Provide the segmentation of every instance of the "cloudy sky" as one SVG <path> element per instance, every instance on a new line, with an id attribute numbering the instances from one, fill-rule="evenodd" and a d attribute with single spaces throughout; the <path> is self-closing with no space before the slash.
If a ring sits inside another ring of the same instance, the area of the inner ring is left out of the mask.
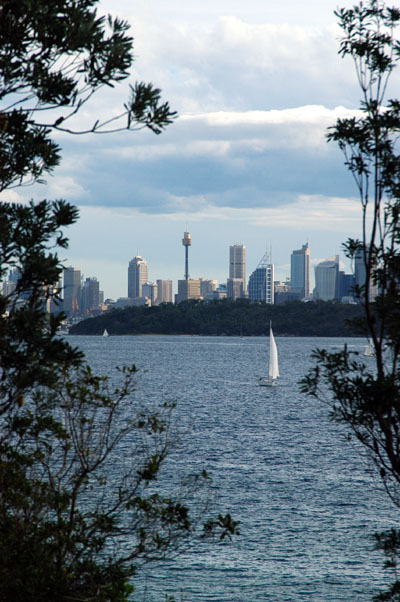
<path id="1" fill-rule="evenodd" d="M 229 244 L 246 244 L 248 276 L 266 251 L 271 249 L 276 279 L 283 279 L 290 274 L 290 252 L 308 241 L 314 263 L 341 251 L 341 243 L 350 236 L 359 236 L 360 210 L 353 181 L 344 167 L 340 150 L 325 141 L 326 130 L 340 116 L 358 108 L 359 94 L 350 59 L 344 60 L 337 56 L 339 31 L 333 12 L 337 6 L 336 0 L 201 0 L 152 0 L 100 0 L 99 9 L 124 17 L 132 24 L 136 59 L 131 80 L 151 81 L 163 90 L 163 97 L 180 116 L 160 137 L 145 131 L 106 136 L 58 137 L 63 150 L 63 162 L 46 184 L 14 193 L 37 198 L 64 198 L 80 206 L 80 222 L 70 229 L 70 248 L 65 255 L 65 264 L 80 267 L 86 277 L 97 276 L 106 297 L 127 296 L 127 263 L 138 253 L 148 261 L 150 279 L 165 278 L 176 280 L 184 276 L 183 230 L 190 230 L 193 241 L 190 253 L 190 277 L 216 278 L 220 282 L 227 281 Z M 127 95 L 126 85 L 100 94 L 79 118 L 83 124 L 95 116 L 114 115 Z M 339 6 L 352 5 L 345 0 Z"/>

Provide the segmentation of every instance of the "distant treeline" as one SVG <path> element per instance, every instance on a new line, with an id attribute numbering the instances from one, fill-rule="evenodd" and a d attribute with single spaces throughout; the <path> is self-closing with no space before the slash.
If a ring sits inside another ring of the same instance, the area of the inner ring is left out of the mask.
<path id="1" fill-rule="evenodd" d="M 217 301 L 207 302 L 196 300 L 190 300 L 176 305 L 168 303 L 150 307 L 131 307 L 109 311 L 97 317 L 86 319 L 70 328 L 70 334 L 89 335 L 101 335 L 105 328 L 112 335 L 168 334 L 172 335 L 189 334 L 197 335 L 260 336 L 268 334 L 270 321 L 272 321 L 274 333 L 281 336 L 350 336 L 360 334 L 353 326 L 348 326 L 348 321 L 361 316 L 361 308 L 357 305 L 350 305 L 333 302 L 292 302 L 282 305 L 267 305 L 263 303 L 253 303 L 243 299 L 234 301 L 225 299 Z"/>

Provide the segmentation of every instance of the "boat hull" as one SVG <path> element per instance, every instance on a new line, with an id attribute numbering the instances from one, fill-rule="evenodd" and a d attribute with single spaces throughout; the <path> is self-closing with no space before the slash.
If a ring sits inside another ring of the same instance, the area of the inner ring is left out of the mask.
<path id="1" fill-rule="evenodd" d="M 266 378 L 260 378 L 258 382 L 259 385 L 261 386 L 272 387 L 276 386 L 276 382 L 273 380 Z"/>

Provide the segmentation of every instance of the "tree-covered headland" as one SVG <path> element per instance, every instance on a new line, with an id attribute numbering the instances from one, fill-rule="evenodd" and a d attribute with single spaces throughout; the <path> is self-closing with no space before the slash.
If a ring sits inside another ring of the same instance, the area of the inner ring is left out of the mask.
<path id="1" fill-rule="evenodd" d="M 106 327 L 109 334 L 120 335 L 163 334 L 179 335 L 186 334 L 216 336 L 262 336 L 268 334 L 270 321 L 272 322 L 274 333 L 280 336 L 350 336 L 361 332 L 349 322 L 362 314 L 359 305 L 346 305 L 334 302 L 319 302 L 313 303 L 293 302 L 282 305 L 268 305 L 264 303 L 252 303 L 244 299 L 234 301 L 227 299 L 216 301 L 207 302 L 200 300 L 189 300 L 176 305 L 172 303 L 149 307 L 143 306 L 112 310 L 100 316 L 84 320 L 70 328 L 70 334 L 93 335 L 101 335 Z"/>

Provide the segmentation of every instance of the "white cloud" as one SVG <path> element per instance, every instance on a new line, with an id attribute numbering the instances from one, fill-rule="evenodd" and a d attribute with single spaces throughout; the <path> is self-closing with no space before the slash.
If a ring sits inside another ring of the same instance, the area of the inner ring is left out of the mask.
<path id="1" fill-rule="evenodd" d="M 289 124 L 293 125 L 297 124 L 328 125 L 332 123 L 338 118 L 348 117 L 358 115 L 358 111 L 350 110 L 340 106 L 333 109 L 329 109 L 321 105 L 306 105 L 308 106 L 298 107 L 291 109 L 287 109 L 263 111 L 223 111 L 194 114 L 185 114 L 180 117 L 180 121 L 200 121 L 210 126 L 218 127 L 251 126 L 257 126 L 269 124 Z"/>
<path id="2" fill-rule="evenodd" d="M 86 192 L 83 186 L 78 183 L 72 176 L 63 176 L 61 175 L 49 180 L 47 187 L 48 195 L 53 198 L 59 198 L 68 199 L 72 201 L 76 200 L 77 198 L 81 199 L 86 196 Z"/>
<path id="3" fill-rule="evenodd" d="M 21 193 L 21 189 L 19 188 L 17 193 L 17 190 L 9 189 L 11 190 L 5 190 L 0 193 L 0 199 L 2 202 L 9 203 L 24 203 L 27 201 L 26 200 Z"/>

